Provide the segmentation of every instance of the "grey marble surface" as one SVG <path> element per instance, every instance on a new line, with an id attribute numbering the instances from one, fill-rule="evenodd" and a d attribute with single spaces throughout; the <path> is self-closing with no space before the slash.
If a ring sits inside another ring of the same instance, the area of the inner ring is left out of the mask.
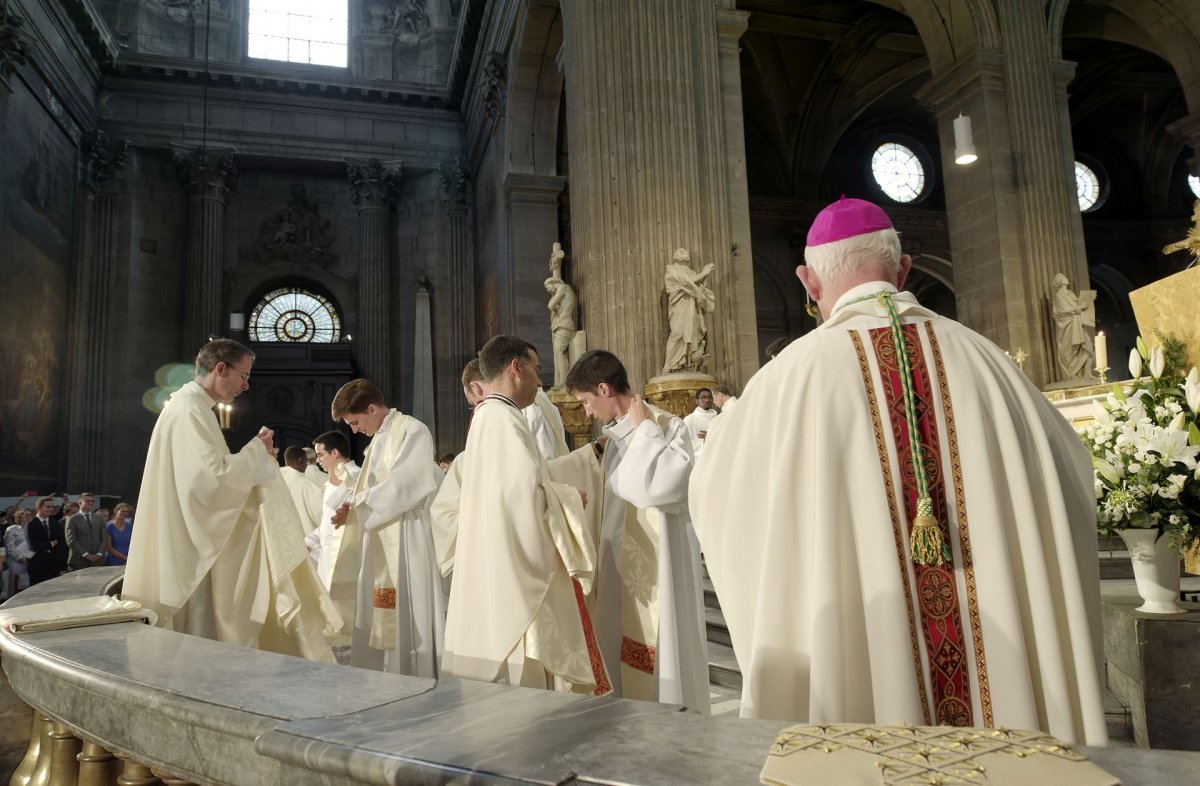
<path id="1" fill-rule="evenodd" d="M 17 636 L 0 633 L 4 669 L 21 698 L 104 746 L 200 784 L 432 784 L 569 783 L 624 784 L 755 784 L 771 740 L 784 723 L 695 716 L 668 705 L 567 695 L 446 679 L 438 683 L 310 662 L 189 637 L 132 623 Z M 1104 748 L 1084 751 L 1128 785 L 1162 786 L 1200 781 L 1200 753 Z M 120 568 L 86 571 L 41 585 L 12 599 L 14 605 L 102 593 L 120 573 Z"/>

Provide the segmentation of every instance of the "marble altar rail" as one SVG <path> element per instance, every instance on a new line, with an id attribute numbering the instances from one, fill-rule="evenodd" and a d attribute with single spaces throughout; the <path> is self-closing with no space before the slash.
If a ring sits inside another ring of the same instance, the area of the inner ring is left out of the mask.
<path id="1" fill-rule="evenodd" d="M 34 737 L 12 783 L 22 786 L 110 785 L 122 765 L 124 786 L 164 784 L 296 785 L 389 784 L 755 784 L 771 740 L 785 724 L 723 717 L 703 718 L 667 705 L 559 694 L 448 679 L 437 682 L 321 664 L 217 643 L 133 623 L 16 636 L 0 632 L 3 667 L 17 696 L 35 709 Z M 1086 747 L 1083 752 L 1128 784 L 1164 785 L 1193 782 L 1200 770 L 1200 753 Z M 8 601 L 8 607 L 111 592 L 120 582 L 122 568 L 93 568 L 38 585 Z"/>

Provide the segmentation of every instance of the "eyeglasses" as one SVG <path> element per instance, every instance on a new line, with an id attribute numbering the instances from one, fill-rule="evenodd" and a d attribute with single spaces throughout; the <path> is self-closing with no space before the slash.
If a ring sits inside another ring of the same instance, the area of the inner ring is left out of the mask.
<path id="1" fill-rule="evenodd" d="M 237 374 L 242 378 L 243 382 L 248 382 L 250 375 L 249 373 L 243 372 L 231 366 L 226 367 L 231 371 Z"/>

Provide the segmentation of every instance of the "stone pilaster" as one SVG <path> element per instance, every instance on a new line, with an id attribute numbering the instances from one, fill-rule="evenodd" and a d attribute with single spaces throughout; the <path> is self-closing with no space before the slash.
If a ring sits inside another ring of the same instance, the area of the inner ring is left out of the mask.
<path id="1" fill-rule="evenodd" d="M 97 487 L 103 478 L 105 440 L 109 437 L 106 403 L 109 399 L 110 359 L 109 352 L 112 316 L 113 273 L 118 261 L 115 212 L 118 198 L 115 177 L 125 164 L 128 141 L 109 140 L 101 130 L 86 135 L 83 143 L 85 199 L 83 231 L 77 273 L 73 318 L 74 329 L 71 396 L 68 485 L 79 489 Z"/>
<path id="2" fill-rule="evenodd" d="M 189 216 L 187 240 L 183 349 L 184 357 L 192 355 L 212 336 L 222 335 L 225 326 L 223 287 L 225 227 L 225 210 L 237 174 L 233 148 L 216 149 L 201 147 L 173 146 L 173 159 L 188 196 Z"/>
<path id="3" fill-rule="evenodd" d="M 662 369 L 667 334 L 663 302 L 663 274 L 676 248 L 687 248 L 697 269 L 711 262 L 716 268 L 708 283 L 717 294 L 716 312 L 708 317 L 710 358 L 706 370 L 738 388 L 757 366 L 748 212 L 742 147 L 740 83 L 737 75 L 736 40 L 745 23 L 743 15 L 697 0 L 608 0 L 563 0 L 563 58 L 568 106 L 567 121 L 571 158 L 571 231 L 583 322 L 590 346 L 607 348 L 622 357 L 637 388 Z"/>
<path id="4" fill-rule="evenodd" d="M 474 271 L 472 247 L 472 232 L 468 217 L 469 182 L 462 166 L 457 162 L 453 165 L 443 165 L 440 170 L 439 193 L 443 225 L 437 236 L 437 259 L 447 267 L 441 290 L 445 299 L 438 298 L 439 308 L 437 324 L 445 326 L 449 368 L 439 370 L 437 377 L 439 388 L 437 397 L 440 402 L 457 401 L 461 394 L 459 382 L 463 367 L 476 354 L 475 335 Z M 467 412 L 463 406 L 453 406 L 449 412 L 439 413 L 439 433 L 435 435 L 440 448 L 459 450 L 466 440 Z M 448 388 L 440 386 L 449 379 Z"/>
<path id="5" fill-rule="evenodd" d="M 511 324 L 510 331 L 535 343 L 541 352 L 544 382 L 551 382 L 553 377 L 551 327 L 544 281 L 550 274 L 548 261 L 552 244 L 558 240 L 558 198 L 565 184 L 565 178 L 559 176 L 510 173 L 504 182 L 509 245 L 511 252 L 511 272 L 505 283 Z M 569 283 L 575 283 L 569 267 L 563 272 Z"/>
<path id="6" fill-rule="evenodd" d="M 1027 373 L 1040 386 L 1059 380 L 1050 308 L 1054 274 L 1065 273 L 1074 289 L 1088 288 L 1088 274 L 1075 183 L 1066 86 L 1073 74 L 1073 65 L 1051 57 L 1041 17 L 1025 19 L 1027 0 L 1019 0 L 999 13 L 1006 51 L 981 50 L 964 57 L 956 68 L 935 78 L 922 89 L 917 97 L 935 110 L 938 122 L 946 192 L 948 230 L 953 258 L 958 318 L 1005 349 L 1028 351 Z M 960 113 L 971 116 L 979 159 L 969 166 L 955 165 L 953 121 Z"/>
<path id="7" fill-rule="evenodd" d="M 0 0 L 0 87 L 6 91 L 12 92 L 6 80 L 15 72 L 16 67 L 27 62 L 27 46 L 22 36 L 22 29 L 24 25 L 24 19 L 12 12 L 11 8 L 7 0 Z"/>
<path id="8" fill-rule="evenodd" d="M 383 162 L 372 160 L 346 160 L 347 175 L 353 202 L 358 207 L 360 264 L 358 278 L 359 304 L 359 321 L 354 340 L 360 373 L 380 387 L 389 403 L 393 394 L 392 333 L 391 303 L 393 299 L 390 277 L 388 228 L 390 215 L 390 206 L 400 182 L 400 162 Z"/>

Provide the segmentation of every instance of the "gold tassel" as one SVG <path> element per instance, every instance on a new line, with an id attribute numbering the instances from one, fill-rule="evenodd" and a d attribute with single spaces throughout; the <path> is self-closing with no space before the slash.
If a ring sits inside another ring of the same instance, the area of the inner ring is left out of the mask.
<path id="1" fill-rule="evenodd" d="M 926 566 L 940 566 L 949 560 L 948 549 L 943 540 L 941 531 L 933 514 L 931 498 L 923 496 L 918 498 L 917 513 L 913 520 L 910 535 L 910 548 L 913 560 L 918 564 Z"/>

